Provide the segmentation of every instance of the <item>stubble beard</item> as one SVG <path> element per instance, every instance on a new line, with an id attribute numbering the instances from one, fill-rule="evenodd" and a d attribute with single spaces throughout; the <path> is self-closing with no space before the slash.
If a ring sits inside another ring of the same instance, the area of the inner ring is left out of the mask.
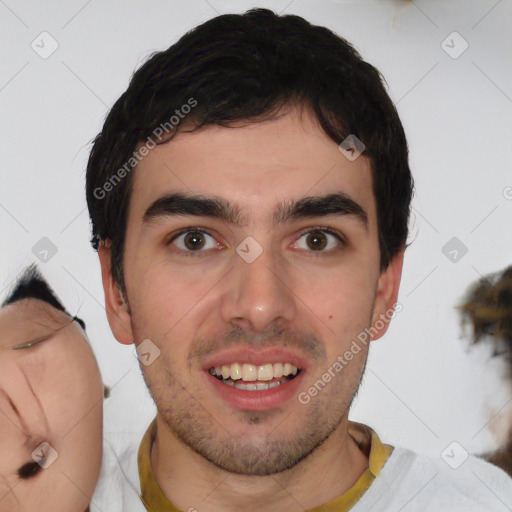
<path id="1" fill-rule="evenodd" d="M 231 473 L 249 476 L 267 476 L 276 474 L 293 468 L 320 447 L 339 426 L 346 415 L 360 386 L 362 373 L 355 388 L 349 397 L 342 401 L 328 400 L 330 393 L 321 394 L 304 407 L 306 412 L 292 434 L 287 437 L 279 436 L 280 425 L 279 423 L 265 436 L 250 437 L 246 433 L 234 436 L 228 433 L 229 426 L 225 420 L 217 421 L 165 368 L 159 368 L 164 386 L 159 386 L 143 371 L 144 379 L 160 415 L 176 439 L 218 468 Z M 242 411 L 231 417 L 248 425 L 261 425 L 274 416 L 266 412 Z M 340 385 L 345 380 L 340 374 Z M 286 417 L 281 420 L 282 425 L 287 421 Z M 294 412 L 290 416 L 297 416 Z M 334 396 L 340 396 L 337 392 Z"/>

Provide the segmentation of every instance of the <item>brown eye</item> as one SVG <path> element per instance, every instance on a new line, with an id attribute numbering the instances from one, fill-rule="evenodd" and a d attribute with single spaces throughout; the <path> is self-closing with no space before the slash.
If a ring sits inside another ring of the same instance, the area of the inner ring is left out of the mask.
<path id="1" fill-rule="evenodd" d="M 309 233 L 307 238 L 308 246 L 313 249 L 317 250 L 321 250 L 325 248 L 327 244 L 327 242 L 325 234 L 319 231 L 314 231 Z"/>
<path id="2" fill-rule="evenodd" d="M 34 462 L 29 462 L 20 467 L 17 472 L 18 476 L 23 479 L 28 479 L 32 478 L 40 471 L 41 467 L 40 463 Z"/>
<path id="3" fill-rule="evenodd" d="M 205 243 L 204 238 L 201 233 L 197 232 L 191 232 L 187 233 L 183 240 L 185 245 L 189 249 L 201 249 Z"/>
<path id="4" fill-rule="evenodd" d="M 308 256 L 317 257 L 326 256 L 338 253 L 346 246 L 346 241 L 342 234 L 328 228 L 324 227 L 310 229 L 301 235 L 298 242 L 295 245 L 304 250 Z"/>
<path id="5" fill-rule="evenodd" d="M 204 230 L 196 228 L 187 228 L 176 234 L 167 244 L 172 246 L 178 250 L 174 253 L 184 256 L 193 256 L 198 257 L 203 256 L 207 256 L 210 251 L 207 250 L 212 249 L 219 249 L 219 245 L 214 237 Z"/>

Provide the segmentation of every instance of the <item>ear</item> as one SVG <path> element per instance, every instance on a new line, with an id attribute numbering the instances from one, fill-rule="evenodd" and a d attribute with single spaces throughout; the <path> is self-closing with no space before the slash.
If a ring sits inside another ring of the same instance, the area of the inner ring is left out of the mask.
<path id="1" fill-rule="evenodd" d="M 402 304 L 397 304 L 397 300 L 401 278 L 405 248 L 404 246 L 396 255 L 390 263 L 387 269 L 381 273 L 378 282 L 370 331 L 372 340 L 380 339 L 386 332 L 389 326 L 393 312 L 398 312 L 402 310 Z"/>
<path id="2" fill-rule="evenodd" d="M 98 252 L 101 268 L 106 310 L 107 316 L 111 330 L 115 337 L 120 343 L 128 345 L 134 343 L 133 334 L 131 328 L 131 319 L 128 306 L 125 302 L 121 292 L 112 275 L 111 268 L 111 240 L 100 241 Z"/>

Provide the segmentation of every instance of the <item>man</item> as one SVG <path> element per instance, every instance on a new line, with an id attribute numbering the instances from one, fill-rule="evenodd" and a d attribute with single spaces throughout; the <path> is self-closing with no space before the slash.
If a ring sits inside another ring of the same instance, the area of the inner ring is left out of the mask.
<path id="1" fill-rule="evenodd" d="M 35 266 L 29 266 L 18 278 L 13 289 L 1 305 L 0 313 L 0 512 L 53 512 L 57 510 L 68 512 L 88 512 L 90 499 L 99 478 L 102 456 L 102 411 L 104 388 L 97 363 L 88 341 L 83 320 L 68 313 Z"/>
<path id="2" fill-rule="evenodd" d="M 222 15 L 197 27 L 164 52 L 157 53 L 135 73 L 128 89 L 114 105 L 93 145 L 87 169 L 87 197 L 93 230 L 93 244 L 99 251 L 108 321 L 118 342 L 136 345 L 143 374 L 158 411 L 133 456 L 125 487 L 105 485 L 92 501 L 111 510 L 191 511 L 331 511 L 462 510 L 504 510 L 504 502 L 512 498 L 512 481 L 501 471 L 472 456 L 457 472 L 438 461 L 383 443 L 370 427 L 348 421 L 348 412 L 364 372 L 370 342 L 385 334 L 396 305 L 405 247 L 412 186 L 404 130 L 376 69 L 364 62 L 350 44 L 323 27 L 313 26 L 297 16 L 280 16 L 258 8 L 243 15 Z M 114 494 L 132 496 L 119 506 Z"/>

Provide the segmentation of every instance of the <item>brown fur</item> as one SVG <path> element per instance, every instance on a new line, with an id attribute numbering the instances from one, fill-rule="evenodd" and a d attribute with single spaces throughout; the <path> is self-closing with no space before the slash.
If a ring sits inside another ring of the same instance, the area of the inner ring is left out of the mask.
<path id="1" fill-rule="evenodd" d="M 507 384 L 512 387 L 512 265 L 503 271 L 482 279 L 470 288 L 464 303 L 459 306 L 464 324 L 470 322 L 473 334 L 471 342 L 476 343 L 490 340 L 494 346 L 493 356 L 505 357 L 509 365 L 509 373 L 510 379 Z M 507 443 L 494 452 L 485 453 L 480 456 L 499 467 L 512 476 L 512 427 L 511 425 Z"/>

